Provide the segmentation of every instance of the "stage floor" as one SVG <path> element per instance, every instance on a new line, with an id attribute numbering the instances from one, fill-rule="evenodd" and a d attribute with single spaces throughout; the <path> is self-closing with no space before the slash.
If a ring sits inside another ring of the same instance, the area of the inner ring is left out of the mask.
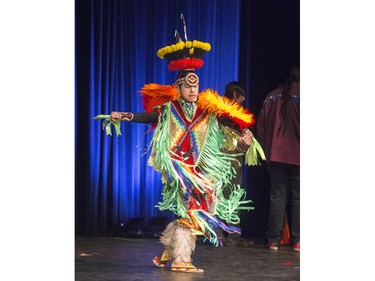
<path id="1" fill-rule="evenodd" d="M 264 245 L 256 243 L 252 246 L 247 248 L 231 247 L 216 247 L 208 243 L 198 239 L 196 249 L 193 255 L 194 265 L 204 269 L 205 273 L 187 273 L 171 272 L 168 264 L 166 268 L 158 268 L 153 265 L 152 260 L 155 255 L 160 255 L 163 248 L 158 239 L 128 238 L 104 237 L 96 238 L 76 237 L 75 242 L 75 281 L 133 281 L 137 280 L 148 281 L 195 281 L 200 280 L 211 281 L 257 281 L 264 280 L 287 281 L 300 280 L 300 253 L 292 251 L 290 247 L 284 246 L 277 252 L 268 250 Z"/>

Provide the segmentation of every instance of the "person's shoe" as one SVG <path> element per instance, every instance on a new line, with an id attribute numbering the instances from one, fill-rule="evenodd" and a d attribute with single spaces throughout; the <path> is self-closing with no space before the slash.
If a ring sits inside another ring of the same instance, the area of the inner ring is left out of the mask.
<path id="1" fill-rule="evenodd" d="M 153 262 L 156 267 L 163 268 L 165 267 L 168 261 L 169 260 L 161 260 L 161 257 L 159 256 L 155 256 L 153 260 Z"/>
<path id="2" fill-rule="evenodd" d="M 168 250 L 166 249 L 162 252 L 161 256 L 155 256 L 153 260 L 154 265 L 160 268 L 164 268 L 169 260 L 170 260 L 170 255 Z"/>
<path id="3" fill-rule="evenodd" d="M 293 244 L 293 245 L 292 248 L 293 246 L 293 251 L 300 252 L 300 243 L 299 242 L 295 244 Z"/>
<path id="4" fill-rule="evenodd" d="M 268 244 L 267 242 L 267 247 L 269 250 L 278 251 L 280 247 L 279 243 L 269 242 Z"/>
<path id="5" fill-rule="evenodd" d="M 177 272 L 194 273 L 203 273 L 204 271 L 205 270 L 196 267 L 191 263 L 180 262 L 178 263 L 172 263 L 171 270 L 172 271 Z"/>

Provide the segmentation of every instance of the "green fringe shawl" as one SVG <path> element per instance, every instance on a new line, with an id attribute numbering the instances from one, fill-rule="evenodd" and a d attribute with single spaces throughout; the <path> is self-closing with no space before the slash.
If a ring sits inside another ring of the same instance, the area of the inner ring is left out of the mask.
<path id="1" fill-rule="evenodd" d="M 189 166 L 179 161 L 171 159 L 171 152 L 169 148 L 170 137 L 169 124 L 171 116 L 171 105 L 169 101 L 161 114 L 151 142 L 152 150 L 149 161 L 149 165 L 153 166 L 155 170 L 162 173 L 162 180 L 164 187 L 162 195 L 163 199 L 157 206 L 160 210 L 169 210 L 173 212 L 178 216 L 184 218 L 189 218 L 188 211 L 183 201 L 186 191 L 180 179 L 181 174 L 189 178 L 193 185 L 202 192 L 213 192 L 216 197 L 214 204 L 214 208 L 205 217 L 209 217 L 216 216 L 229 224 L 239 224 L 240 220 L 238 214 L 238 210 L 251 210 L 255 208 L 250 206 L 251 200 L 245 200 L 246 196 L 246 192 L 239 186 L 233 186 L 230 179 L 236 174 L 235 169 L 231 166 L 231 161 L 238 161 L 232 157 L 237 155 L 221 152 L 220 149 L 228 136 L 223 128 L 219 126 L 215 115 L 211 113 L 208 117 L 208 130 L 206 134 L 206 138 L 195 166 L 200 172 L 198 176 L 191 173 Z M 204 235 L 209 238 L 210 242 L 217 244 L 218 240 L 213 223 L 207 222 L 204 216 L 200 215 L 200 210 L 189 211 L 190 216 L 202 228 L 200 234 Z M 250 165 L 258 165 L 260 162 L 258 158 L 258 153 L 262 159 L 265 160 L 264 152 L 254 137 L 253 142 L 247 151 L 245 157 L 245 164 Z M 109 115 L 98 115 L 93 119 L 102 119 L 102 127 L 106 132 L 107 135 L 112 135 L 111 128 L 113 124 L 117 136 L 121 135 L 120 125 L 120 121 L 114 122 L 110 121 Z M 224 187 L 231 189 L 230 197 L 227 200 L 222 193 Z"/>
<path id="2" fill-rule="evenodd" d="M 220 128 L 215 115 L 210 113 L 208 116 L 208 129 L 205 140 L 194 168 L 200 172 L 198 176 L 191 173 L 190 166 L 171 158 L 170 143 L 170 132 L 171 104 L 167 103 L 161 115 L 152 140 L 152 150 L 149 164 L 162 174 L 162 180 L 164 185 L 164 189 L 162 194 L 163 200 L 156 206 L 161 210 L 169 210 L 173 212 L 178 216 L 184 218 L 189 218 L 187 210 L 182 199 L 186 196 L 186 191 L 180 178 L 182 174 L 189 179 L 193 184 L 197 188 L 203 192 L 209 192 L 213 190 L 216 201 L 212 210 L 209 210 L 211 215 L 216 215 L 221 219 L 230 224 L 238 224 L 240 220 L 238 216 L 238 210 L 249 210 L 254 208 L 245 205 L 253 202 L 250 200 L 244 200 L 246 196 L 246 192 L 238 186 L 231 186 L 231 179 L 235 173 L 235 169 L 231 166 L 231 161 L 236 161 L 231 155 L 220 151 L 220 149 L 224 141 L 224 134 Z M 203 233 L 208 232 L 212 239 L 216 241 L 216 233 L 207 222 L 201 220 L 200 216 L 196 216 Z M 233 189 L 229 198 L 225 199 L 222 192 L 224 187 Z M 194 212 L 190 212 L 190 216 L 194 215 Z"/>

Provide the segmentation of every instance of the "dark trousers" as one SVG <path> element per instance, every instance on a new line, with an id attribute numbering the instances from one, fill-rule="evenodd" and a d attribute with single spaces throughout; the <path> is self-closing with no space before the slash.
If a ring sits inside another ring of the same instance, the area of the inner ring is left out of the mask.
<path id="1" fill-rule="evenodd" d="M 288 219 L 290 226 L 292 243 L 299 243 L 300 239 L 300 166 L 276 162 L 268 162 L 268 171 L 270 178 L 271 185 L 270 192 L 270 199 L 269 212 L 268 225 L 266 233 L 267 242 L 272 242 L 279 243 L 282 238 L 282 234 L 284 223 L 284 218 L 286 211 L 287 204 L 290 203 L 290 216 Z"/>

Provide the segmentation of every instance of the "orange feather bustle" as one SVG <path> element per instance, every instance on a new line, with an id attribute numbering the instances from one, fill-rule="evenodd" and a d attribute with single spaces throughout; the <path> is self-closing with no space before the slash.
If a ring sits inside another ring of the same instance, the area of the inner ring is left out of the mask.
<path id="1" fill-rule="evenodd" d="M 162 85 L 154 83 L 146 84 L 140 91 L 142 99 L 143 106 L 147 114 L 154 111 L 154 107 L 161 106 L 167 102 L 173 100 L 175 100 L 181 96 L 176 89 L 174 85 Z"/>
<path id="2" fill-rule="evenodd" d="M 232 100 L 220 95 L 214 90 L 208 89 L 208 90 L 201 92 L 198 99 L 197 104 L 200 108 L 216 115 L 224 117 L 228 117 L 240 126 L 241 129 L 255 125 L 255 120 L 254 115 L 250 113 L 247 109 L 243 108 L 240 104 Z"/>

